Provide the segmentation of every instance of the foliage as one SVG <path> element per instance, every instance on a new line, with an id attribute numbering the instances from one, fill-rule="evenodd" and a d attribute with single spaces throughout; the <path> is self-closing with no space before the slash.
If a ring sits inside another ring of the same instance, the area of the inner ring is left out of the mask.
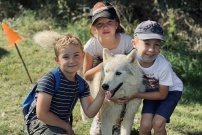
<path id="1" fill-rule="evenodd" d="M 158 4 L 160 9 L 163 10 L 172 9 L 170 8 L 176 9 L 180 8 L 181 10 L 186 12 L 196 14 L 194 15 L 200 16 L 202 15 L 202 11 L 201 7 L 202 3 L 200 0 L 191 0 L 193 1 L 187 0 L 176 0 L 178 1 L 174 0 L 158 0 Z"/>
<path id="2" fill-rule="evenodd" d="M 0 1 L 0 14 L 1 12 L 0 16 L 0 20 L 3 20 L 3 18 L 7 18 L 12 17 L 16 15 L 16 11 L 18 11 L 22 9 L 22 6 L 18 3 L 5 0 L 1 0 L 3 1 Z"/>
<path id="3" fill-rule="evenodd" d="M 41 19 L 41 20 L 36 17 L 36 12 L 34 11 L 28 10 L 24 10 L 21 14 L 12 18 L 9 18 L 5 20 L 7 24 L 15 30 L 18 30 L 15 32 L 18 32 L 19 31 L 22 36 L 30 36 L 37 32 L 37 31 L 44 30 L 48 30 L 55 29 L 55 24 L 54 24 L 52 19 L 50 18 L 45 19 Z M 31 24 L 33 25 L 30 25 Z"/>
<path id="4" fill-rule="evenodd" d="M 202 114 L 200 109 L 202 104 L 201 96 L 202 70 L 202 44 L 201 35 L 202 31 L 200 18 L 191 14 L 186 14 L 187 12 L 191 13 L 191 8 L 176 9 L 176 6 L 169 5 L 164 10 L 160 4 L 162 1 L 153 6 L 150 0 L 144 2 L 135 0 L 130 2 L 130 6 L 128 1 L 118 0 L 120 1 L 112 1 L 118 9 L 120 8 L 126 14 L 120 14 L 122 22 L 127 31 L 132 37 L 134 29 L 138 23 L 146 19 L 156 20 L 163 26 L 166 38 L 166 41 L 162 47 L 162 52 L 171 63 L 176 73 L 184 81 L 184 90 L 182 98 L 174 113 L 171 118 L 171 123 L 167 124 L 168 134 L 176 134 L 180 135 L 189 134 L 200 135 L 202 127 Z M 89 1 L 84 4 L 84 1 L 63 1 L 65 0 L 53 1 L 49 0 L 43 1 L 39 0 L 33 1 L 28 1 L 33 4 L 30 4 L 25 0 L 14 1 L 10 0 L 3 0 L 0 4 L 0 9 L 3 13 L 0 17 L 2 19 L 24 39 L 17 45 L 25 62 L 32 79 L 34 83 L 42 76 L 53 68 L 57 66 L 53 61 L 53 53 L 46 50 L 35 44 L 32 39 L 33 36 L 36 32 L 44 30 L 53 30 L 62 33 L 75 33 L 82 41 L 84 45 L 90 37 L 89 30 L 89 20 L 85 19 L 87 18 L 89 9 L 96 1 Z M 0 94 L 1 103 L 0 101 L 0 134 L 8 134 L 21 135 L 26 134 L 21 131 L 23 128 L 23 117 L 21 111 L 21 104 L 30 89 L 34 84 L 30 83 L 15 47 L 8 48 L 8 43 L 2 29 L 0 29 L 1 44 L 0 49 Z M 86 123 L 82 122 L 79 109 L 79 102 L 74 111 L 74 129 L 78 135 L 84 135 L 89 133 L 90 123 Z M 138 134 L 140 115 L 140 111 L 139 111 L 134 122 L 132 135 Z M 72 11 L 68 9 L 68 2 L 77 2 L 76 5 L 79 9 L 71 7 Z M 171 1 L 163 1 L 165 5 Z M 195 0 L 190 2 L 196 2 Z M 89 7 L 85 5 L 90 5 Z"/>
<path id="5" fill-rule="evenodd" d="M 73 33 L 78 36 L 81 40 L 83 44 L 83 46 L 90 37 L 89 28 L 90 27 L 89 22 L 87 19 L 81 18 L 83 19 L 79 19 L 81 20 L 75 22 L 74 24 L 68 23 L 67 24 L 67 32 L 69 32 Z"/>
<path id="6" fill-rule="evenodd" d="M 199 78 L 202 78 L 202 70 L 201 72 L 202 66 L 202 61 L 200 58 L 202 55 L 202 53 L 199 52 L 192 49 L 190 45 L 190 42 L 186 42 L 183 38 L 184 37 L 179 36 L 180 30 L 180 26 L 176 25 L 177 23 L 176 16 L 173 9 L 169 9 L 171 10 L 168 10 L 168 24 L 166 27 L 165 33 L 166 37 L 166 41 L 162 48 L 165 55 L 167 59 L 171 62 L 173 67 L 176 72 L 181 78 L 185 84 L 191 84 L 197 86 L 199 86 L 202 82 L 202 80 Z"/>

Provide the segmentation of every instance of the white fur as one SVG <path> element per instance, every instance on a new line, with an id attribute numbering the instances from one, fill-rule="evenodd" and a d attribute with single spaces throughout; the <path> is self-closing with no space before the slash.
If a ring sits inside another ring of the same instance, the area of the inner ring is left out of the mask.
<path id="1" fill-rule="evenodd" d="M 101 86 L 107 85 L 108 87 L 107 91 L 111 91 L 115 89 L 120 83 L 124 84 L 120 87 L 112 98 L 120 98 L 133 95 L 137 92 L 144 92 L 144 86 L 142 82 L 142 74 L 138 68 L 136 60 L 136 54 L 135 50 L 131 51 L 131 53 L 126 56 L 126 55 L 117 54 L 119 55 L 113 55 L 107 50 L 109 49 L 104 49 L 103 52 L 103 68 L 102 73 L 100 72 L 96 73 L 96 74 L 93 80 L 89 83 L 92 97 L 94 98 L 97 94 L 97 93 L 100 88 L 99 86 L 103 87 Z M 105 100 L 102 106 L 101 111 L 101 129 L 102 135 L 112 135 L 112 127 L 115 123 L 115 122 L 120 116 L 122 109 L 123 105 L 120 105 L 113 102 L 109 100 Z M 126 106 L 126 111 L 125 115 L 121 124 L 121 135 L 130 135 L 132 126 L 133 124 L 134 117 L 141 103 L 141 99 L 135 99 L 130 101 Z M 100 81 L 102 84 L 100 86 Z"/>
<path id="2" fill-rule="evenodd" d="M 45 31 L 41 31 L 35 34 L 33 38 L 36 43 L 45 48 L 49 50 L 55 50 L 53 49 L 57 40 L 61 35 L 54 31 L 50 31 L 44 30 Z"/>

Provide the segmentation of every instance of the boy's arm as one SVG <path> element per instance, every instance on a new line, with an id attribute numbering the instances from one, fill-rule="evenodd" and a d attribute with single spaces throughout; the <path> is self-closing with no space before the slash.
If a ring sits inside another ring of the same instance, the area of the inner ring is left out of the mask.
<path id="1" fill-rule="evenodd" d="M 63 120 L 62 120 L 57 116 L 51 112 L 48 110 L 50 110 L 50 106 L 52 98 L 52 96 L 43 92 L 38 92 L 37 103 L 36 108 L 36 112 L 38 119 L 49 125 L 54 126 L 60 127 L 66 131 L 67 131 L 68 135 L 74 135 L 74 131 L 73 131 L 71 126 L 66 122 Z"/>
<path id="2" fill-rule="evenodd" d="M 94 100 L 93 100 L 91 96 L 88 96 L 81 99 L 81 104 L 84 111 L 87 116 L 91 118 L 95 116 L 97 114 L 101 107 L 105 98 L 105 94 L 104 90 L 100 89 L 97 95 Z"/>
<path id="3" fill-rule="evenodd" d="M 129 100 L 131 100 L 135 98 L 138 98 L 152 100 L 162 100 L 166 98 L 169 90 L 169 86 L 159 85 L 159 90 L 154 92 L 139 92 L 130 97 L 129 96 Z"/>
<path id="4" fill-rule="evenodd" d="M 134 99 L 137 98 L 152 100 L 162 100 L 166 98 L 169 90 L 169 86 L 159 85 L 159 91 L 151 92 L 140 92 L 136 93 L 133 95 L 129 97 L 125 97 L 120 99 L 109 99 L 112 101 L 119 104 L 123 104 L 129 102 L 129 101 Z"/>

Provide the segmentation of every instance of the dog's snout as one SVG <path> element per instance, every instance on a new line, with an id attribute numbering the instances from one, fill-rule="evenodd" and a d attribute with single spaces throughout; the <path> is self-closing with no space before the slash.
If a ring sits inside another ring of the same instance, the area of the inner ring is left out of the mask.
<path id="1" fill-rule="evenodd" d="M 107 84 L 103 84 L 102 87 L 104 90 L 108 90 L 109 89 L 109 85 Z"/>

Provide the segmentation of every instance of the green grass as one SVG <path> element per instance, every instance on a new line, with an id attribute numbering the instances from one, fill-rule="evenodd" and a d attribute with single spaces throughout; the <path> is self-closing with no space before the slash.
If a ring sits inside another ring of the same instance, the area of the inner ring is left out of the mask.
<path id="1" fill-rule="evenodd" d="M 7 40 L 1 28 L 0 31 L 0 35 L 1 39 L 0 46 L 0 106 L 0 135 L 23 135 L 27 133 L 22 132 L 24 125 L 23 121 L 23 117 L 21 109 L 21 105 L 25 97 L 28 93 L 30 89 L 39 78 L 52 69 L 57 66 L 54 62 L 53 56 L 54 58 L 53 52 L 50 52 L 39 46 L 34 43 L 32 39 L 33 34 L 38 31 L 36 24 L 40 26 L 41 30 L 45 28 L 40 25 L 51 26 L 52 26 L 43 21 L 43 23 L 19 21 L 24 22 L 26 27 L 20 26 L 14 28 L 19 28 L 19 35 L 22 36 L 23 40 L 17 44 L 23 59 L 26 65 L 32 79 L 33 83 L 30 83 L 30 81 L 20 58 L 17 52 L 15 47 L 9 47 Z M 189 85 L 190 86 L 185 86 L 182 99 L 176 108 L 171 118 L 171 122 L 166 126 L 168 133 L 168 135 L 202 135 L 202 99 L 201 101 L 202 93 L 200 91 L 202 87 L 196 87 Z M 90 123 L 84 123 L 81 119 L 80 112 L 79 101 L 74 110 L 74 120 L 73 127 L 77 135 L 88 135 L 90 127 Z M 138 135 L 139 122 L 140 118 L 141 107 L 136 116 L 132 131 L 132 135 Z M 80 30 L 83 26 L 79 27 L 75 26 L 76 29 L 71 29 L 74 33 L 79 30 L 79 35 L 82 36 L 82 41 L 87 39 L 86 35 L 82 35 L 82 30 Z M 33 29 L 30 25 L 26 23 L 35 24 Z M 69 25 L 69 32 L 70 32 L 72 25 Z M 8 21 L 12 24 L 14 22 L 11 20 Z M 86 32 L 86 27 L 84 31 Z M 50 27 L 46 27 L 47 29 Z"/>

